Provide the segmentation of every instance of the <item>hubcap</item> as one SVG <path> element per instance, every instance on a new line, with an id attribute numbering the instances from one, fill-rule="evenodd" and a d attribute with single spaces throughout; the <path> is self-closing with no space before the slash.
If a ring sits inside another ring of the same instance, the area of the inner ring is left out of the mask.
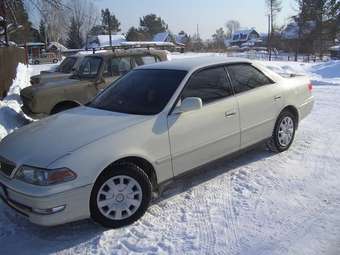
<path id="1" fill-rule="evenodd" d="M 294 123 L 292 118 L 288 116 L 284 118 L 283 118 L 279 126 L 278 135 L 278 140 L 280 145 L 284 147 L 287 147 L 291 142 L 293 138 L 294 132 Z"/>
<path id="2" fill-rule="evenodd" d="M 97 204 L 100 211 L 104 216 L 110 219 L 115 220 L 122 220 L 128 218 L 136 212 L 140 206 L 142 201 L 142 191 L 141 187 L 137 181 L 131 177 L 123 175 L 118 175 L 120 176 L 115 176 L 107 180 L 101 187 L 97 195 Z"/>

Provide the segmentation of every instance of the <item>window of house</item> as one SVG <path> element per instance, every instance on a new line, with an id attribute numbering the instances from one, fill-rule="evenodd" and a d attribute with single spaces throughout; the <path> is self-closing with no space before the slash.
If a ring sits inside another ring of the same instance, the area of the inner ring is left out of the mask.
<path id="1" fill-rule="evenodd" d="M 222 67 L 207 69 L 193 75 L 186 86 L 182 93 L 181 99 L 183 100 L 188 97 L 198 97 L 202 99 L 203 104 L 207 104 L 226 97 L 232 95 L 231 88 L 224 68 Z"/>
<path id="2" fill-rule="evenodd" d="M 261 72 L 252 66 L 248 64 L 236 64 L 232 65 L 226 66 L 229 73 L 235 92 L 235 93 L 239 93 L 250 90 L 255 88 L 273 83 L 270 79 Z"/>

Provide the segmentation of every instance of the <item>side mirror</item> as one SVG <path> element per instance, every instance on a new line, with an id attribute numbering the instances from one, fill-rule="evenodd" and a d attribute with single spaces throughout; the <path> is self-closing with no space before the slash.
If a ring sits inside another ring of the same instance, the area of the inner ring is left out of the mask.
<path id="1" fill-rule="evenodd" d="M 175 108 L 174 111 L 175 114 L 180 114 L 186 112 L 193 111 L 197 110 L 202 109 L 203 106 L 202 99 L 197 97 L 188 97 L 183 100 L 180 105 Z"/>

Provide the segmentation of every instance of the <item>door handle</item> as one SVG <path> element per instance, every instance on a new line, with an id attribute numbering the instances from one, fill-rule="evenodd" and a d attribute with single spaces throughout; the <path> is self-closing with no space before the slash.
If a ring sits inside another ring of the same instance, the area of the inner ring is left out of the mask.
<path id="1" fill-rule="evenodd" d="M 282 97 L 280 96 L 275 96 L 274 99 L 276 101 L 280 100 Z"/>
<path id="2" fill-rule="evenodd" d="M 225 112 L 225 117 L 228 118 L 236 115 L 236 112 Z"/>

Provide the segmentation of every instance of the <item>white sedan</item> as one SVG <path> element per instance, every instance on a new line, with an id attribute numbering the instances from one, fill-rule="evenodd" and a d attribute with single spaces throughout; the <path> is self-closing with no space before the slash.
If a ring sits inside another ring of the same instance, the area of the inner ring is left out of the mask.
<path id="1" fill-rule="evenodd" d="M 125 226 L 139 219 L 146 211 L 152 198 L 163 184 L 204 164 L 266 140 L 268 147 L 275 152 L 282 152 L 288 149 L 293 141 L 299 122 L 311 112 L 313 105 L 312 86 L 308 78 L 301 76 L 285 78 L 249 60 L 220 57 L 205 57 L 166 62 L 140 67 L 125 75 L 105 90 L 88 106 L 79 107 L 50 117 L 21 128 L 5 138 L 0 144 L 0 196 L 8 205 L 24 215 L 33 223 L 50 226 L 61 224 L 90 217 L 101 224 L 113 228 Z"/>

